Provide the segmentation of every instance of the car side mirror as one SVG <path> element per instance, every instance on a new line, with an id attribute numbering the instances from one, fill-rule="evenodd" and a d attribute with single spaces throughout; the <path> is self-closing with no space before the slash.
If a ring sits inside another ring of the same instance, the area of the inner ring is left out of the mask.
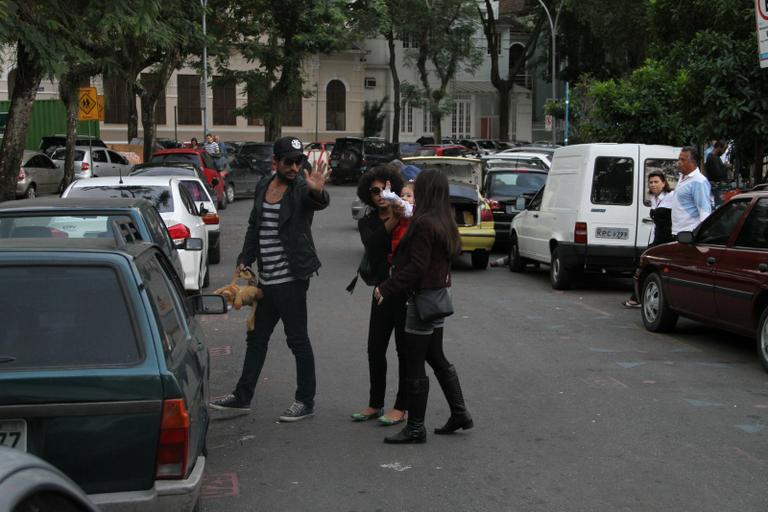
<path id="1" fill-rule="evenodd" d="M 526 206 L 526 201 L 525 197 L 521 196 L 518 196 L 516 200 L 515 207 L 518 211 L 522 211 L 525 210 Z"/>
<path id="2" fill-rule="evenodd" d="M 198 238 L 186 238 L 183 242 L 176 244 L 176 248 L 179 249 L 193 251 L 202 251 L 203 247 L 203 243 L 202 239 Z"/>
<path id="3" fill-rule="evenodd" d="M 212 186 L 215 187 L 219 184 L 219 180 L 217 178 L 213 178 L 211 181 Z"/>
<path id="4" fill-rule="evenodd" d="M 692 245 L 694 242 L 694 237 L 692 232 L 688 231 L 682 231 L 677 234 L 677 240 L 679 243 Z"/>
<path id="5" fill-rule="evenodd" d="M 196 295 L 191 298 L 194 314 L 223 314 L 227 313 L 227 303 L 225 298 L 220 295 Z"/>

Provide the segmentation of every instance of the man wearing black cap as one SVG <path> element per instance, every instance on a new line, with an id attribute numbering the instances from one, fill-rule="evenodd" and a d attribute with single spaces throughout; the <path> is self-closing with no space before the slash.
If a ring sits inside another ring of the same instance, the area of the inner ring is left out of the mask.
<path id="1" fill-rule="evenodd" d="M 307 331 L 307 316 L 306 295 L 310 278 L 321 266 L 316 254 L 311 231 L 314 212 L 326 208 L 330 201 L 324 187 L 330 171 L 321 161 L 311 173 L 304 168 L 305 158 L 301 141 L 294 137 L 285 137 L 276 141 L 273 148 L 275 172 L 272 177 L 261 180 L 256 186 L 254 203 L 241 254 L 238 258 L 237 272 L 242 270 L 258 259 L 259 283 L 264 295 L 256 310 L 255 328 L 247 333 L 247 348 L 241 376 L 233 393 L 210 403 L 211 408 L 222 410 L 250 410 L 250 404 L 266 356 L 269 339 L 278 321 L 282 319 L 288 345 L 296 358 L 297 388 L 293 404 L 278 418 L 282 421 L 296 421 L 314 415 L 315 370 L 313 353 Z"/>

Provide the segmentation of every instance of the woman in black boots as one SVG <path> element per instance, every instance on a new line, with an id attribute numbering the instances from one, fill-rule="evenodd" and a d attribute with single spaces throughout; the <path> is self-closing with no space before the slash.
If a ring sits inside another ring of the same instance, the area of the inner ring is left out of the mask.
<path id="1" fill-rule="evenodd" d="M 450 267 L 452 258 L 460 252 L 460 237 L 449 205 L 449 188 L 447 178 L 437 170 L 424 170 L 415 180 L 415 212 L 407 232 L 400 243 L 394 256 L 392 276 L 374 290 L 374 297 L 380 306 L 395 297 L 405 292 L 412 294 L 422 290 L 450 287 Z M 405 331 L 406 371 L 406 382 L 408 401 L 408 414 L 406 426 L 397 434 L 384 439 L 387 444 L 426 443 L 426 432 L 424 421 L 429 389 L 429 380 L 425 371 L 425 361 L 431 366 L 450 407 L 451 415 L 444 427 L 435 429 L 435 434 L 450 434 L 459 429 L 473 428 L 473 420 L 466 408 L 457 373 L 454 366 L 447 360 L 443 352 L 443 332 L 444 318 L 426 322 L 421 320 L 411 297 L 407 304 Z"/>

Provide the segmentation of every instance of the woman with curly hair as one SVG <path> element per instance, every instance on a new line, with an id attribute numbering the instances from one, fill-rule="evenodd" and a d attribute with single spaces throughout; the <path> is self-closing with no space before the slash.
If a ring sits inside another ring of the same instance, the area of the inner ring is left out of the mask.
<path id="1" fill-rule="evenodd" d="M 384 307 L 377 306 L 372 297 L 371 304 L 368 338 L 368 357 L 370 377 L 370 389 L 368 407 L 352 415 L 353 421 L 365 421 L 377 418 L 380 423 L 387 426 L 401 423 L 404 419 L 406 411 L 406 401 L 404 385 L 405 371 L 404 329 L 407 297 L 404 293 L 393 296 Z M 382 192 L 388 183 L 393 193 L 400 194 L 403 186 L 403 180 L 396 165 L 387 164 L 372 168 L 361 177 L 358 185 L 357 194 L 361 201 L 370 207 L 369 211 L 358 223 L 359 232 L 375 276 L 375 286 L 389 278 L 392 245 L 392 234 L 399 224 L 403 214 L 402 208 L 382 198 Z M 386 386 L 387 360 L 386 352 L 394 329 L 399 373 L 398 390 L 393 408 L 384 415 L 384 402 Z"/>

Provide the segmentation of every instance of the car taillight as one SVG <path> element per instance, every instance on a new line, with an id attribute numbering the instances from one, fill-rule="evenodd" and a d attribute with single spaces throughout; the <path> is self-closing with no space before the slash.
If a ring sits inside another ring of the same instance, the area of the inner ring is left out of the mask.
<path id="1" fill-rule="evenodd" d="M 188 227 L 182 224 L 176 224 L 167 228 L 170 236 L 174 241 L 186 239 L 191 237 L 191 233 Z"/>
<path id="2" fill-rule="evenodd" d="M 90 166 L 88 162 L 83 161 L 81 164 L 81 171 L 88 171 L 90 168 Z"/>
<path id="3" fill-rule="evenodd" d="M 204 224 L 211 225 L 218 225 L 220 221 L 219 215 L 211 213 L 208 213 L 202 217 Z"/>
<path id="4" fill-rule="evenodd" d="M 190 419 L 183 399 L 163 400 L 162 417 L 156 463 L 156 479 L 173 479 L 184 478 L 186 474 L 188 458 Z"/>
<path id="5" fill-rule="evenodd" d="M 574 230 L 574 242 L 576 243 L 587 244 L 587 223 L 583 222 L 576 222 Z"/>
<path id="6" fill-rule="evenodd" d="M 494 200 L 489 200 L 489 202 L 491 210 L 503 210 L 504 208 L 498 201 Z"/>
<path id="7" fill-rule="evenodd" d="M 493 215 L 491 209 L 486 206 L 484 206 L 481 210 L 481 221 L 493 221 Z"/>
<path id="8" fill-rule="evenodd" d="M 24 181 L 26 178 L 26 174 L 24 170 L 25 169 L 20 169 L 18 174 L 17 179 L 19 181 Z"/>

